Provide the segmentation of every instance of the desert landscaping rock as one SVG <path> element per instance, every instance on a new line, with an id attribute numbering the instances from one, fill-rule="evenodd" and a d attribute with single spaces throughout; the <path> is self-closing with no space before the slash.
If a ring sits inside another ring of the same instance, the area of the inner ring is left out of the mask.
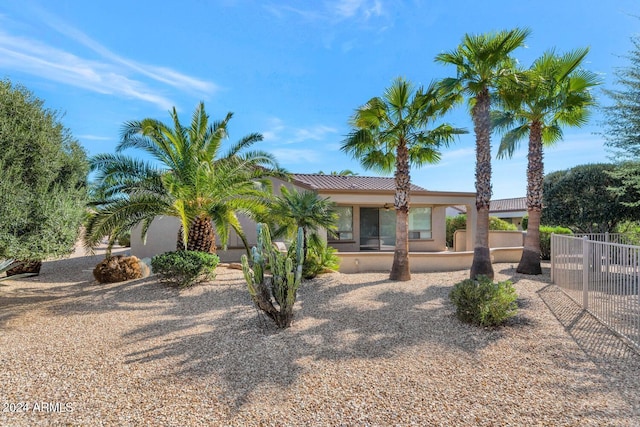
<path id="1" fill-rule="evenodd" d="M 411 282 L 389 282 L 385 273 L 325 275 L 301 285 L 292 328 L 280 332 L 253 307 L 240 271 L 219 267 L 215 281 L 183 290 L 167 287 L 153 277 L 118 283 L 98 285 L 90 271 L 100 260 L 100 255 L 45 262 L 39 277 L 7 282 L 0 290 L 0 404 L 0 426 L 60 425 L 381 426 L 640 426 L 640 355 L 582 313 L 549 282 L 548 265 L 543 276 L 520 276 L 509 264 L 495 264 L 496 280 L 512 279 L 519 294 L 520 312 L 503 328 L 482 329 L 458 322 L 447 296 L 453 284 L 466 278 L 468 271 L 413 274 Z"/>

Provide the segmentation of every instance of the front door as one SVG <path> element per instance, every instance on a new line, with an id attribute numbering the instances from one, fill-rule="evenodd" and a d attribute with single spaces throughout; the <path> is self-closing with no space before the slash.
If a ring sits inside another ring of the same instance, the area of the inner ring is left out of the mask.
<path id="1" fill-rule="evenodd" d="M 368 208 L 360 207 L 360 250 L 364 251 L 369 250 L 378 251 L 383 250 L 395 250 L 395 245 L 396 217 L 395 210 L 388 210 L 380 208 Z"/>

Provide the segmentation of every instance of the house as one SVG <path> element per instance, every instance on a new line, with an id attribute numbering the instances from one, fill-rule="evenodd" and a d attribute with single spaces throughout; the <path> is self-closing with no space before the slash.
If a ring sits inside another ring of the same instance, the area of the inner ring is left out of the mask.
<path id="1" fill-rule="evenodd" d="M 489 214 L 511 223 L 517 226 L 519 230 L 522 230 L 522 220 L 527 214 L 526 197 L 518 197 L 520 198 L 497 199 L 491 201 Z"/>
<path id="2" fill-rule="evenodd" d="M 517 226 L 519 230 L 522 230 L 522 220 L 527 214 L 526 201 L 526 197 L 521 197 L 517 198 L 497 199 L 491 201 L 489 215 L 502 219 Z M 447 208 L 447 216 L 456 216 L 460 214 L 466 214 L 467 211 L 465 206 L 452 206 Z"/>
<path id="3" fill-rule="evenodd" d="M 274 179 L 274 192 L 282 186 L 294 187 L 300 191 L 310 190 L 335 202 L 338 213 L 337 231 L 325 234 L 329 245 L 337 249 L 341 261 L 341 272 L 352 272 L 390 269 L 395 245 L 396 216 L 394 207 L 395 179 L 387 177 L 347 176 L 312 174 L 293 174 L 290 182 Z M 465 238 L 465 248 L 473 248 L 476 220 L 475 193 L 459 192 L 430 191 L 412 183 L 410 197 L 409 228 L 409 248 L 413 271 L 431 271 L 451 269 L 451 264 L 461 269 L 471 265 L 472 252 L 461 253 L 456 260 L 446 246 L 446 208 L 452 206 L 464 206 L 469 213 L 466 224 L 469 232 Z M 160 217 L 152 222 L 145 245 L 140 238 L 140 227 L 135 228 L 132 232 L 131 252 L 138 257 L 149 257 L 162 252 L 174 250 L 179 226 L 178 219 L 169 217 Z M 221 260 L 227 262 L 238 261 L 245 250 L 241 240 L 235 233 L 231 233 L 227 249 L 218 251 Z M 255 224 L 246 218 L 240 218 L 249 245 L 255 245 L 257 240 Z"/>

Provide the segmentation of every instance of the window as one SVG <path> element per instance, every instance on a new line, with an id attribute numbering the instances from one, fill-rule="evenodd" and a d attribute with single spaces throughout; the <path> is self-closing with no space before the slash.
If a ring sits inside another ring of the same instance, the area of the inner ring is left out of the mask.
<path id="1" fill-rule="evenodd" d="M 329 239 L 334 240 L 353 240 L 353 207 L 347 206 L 336 206 L 335 209 L 338 215 L 338 219 L 337 219 L 336 224 L 337 230 L 329 232 Z"/>
<path id="2" fill-rule="evenodd" d="M 409 213 L 409 239 L 415 240 L 426 239 L 432 239 L 431 223 L 432 209 L 429 207 L 420 207 L 418 208 L 410 208 Z"/>

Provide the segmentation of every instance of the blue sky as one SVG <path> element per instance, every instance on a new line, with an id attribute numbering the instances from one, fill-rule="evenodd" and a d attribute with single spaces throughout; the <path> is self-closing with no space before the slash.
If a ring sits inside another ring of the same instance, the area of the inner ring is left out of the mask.
<path id="1" fill-rule="evenodd" d="M 212 119 L 221 119 L 229 110 L 235 114 L 230 124 L 230 141 L 256 131 L 265 135 L 259 147 L 274 154 L 288 171 L 308 173 L 349 169 L 364 175 L 372 175 L 338 148 L 348 130 L 348 120 L 353 111 L 372 97 L 380 95 L 395 77 L 402 76 L 419 85 L 454 74 L 454 69 L 433 62 L 436 54 L 456 48 L 463 35 L 525 26 L 533 30 L 525 48 L 516 52 L 517 59 L 526 66 L 550 47 L 562 52 L 584 46 L 592 48 L 585 68 L 601 74 L 604 88 L 613 88 L 615 68 L 628 64 L 623 57 L 631 48 L 630 37 L 640 32 L 640 4 L 637 0 L 527 1 L 327 0 L 307 1 L 191 0 L 164 2 L 145 0 L 59 0 L 53 1 L 3 0 L 0 4 L 0 76 L 30 88 L 50 108 L 64 112 L 63 122 L 91 154 L 114 151 L 123 122 L 148 117 L 169 121 L 168 110 L 175 105 L 186 124 L 198 102 L 203 100 Z M 472 124 L 464 105 L 446 117 L 448 121 L 471 132 L 443 151 L 441 163 L 412 170 L 412 181 L 431 190 L 474 191 L 475 154 Z M 582 164 L 609 160 L 599 133 L 602 129 L 600 114 L 595 110 L 589 125 L 579 129 L 565 129 L 565 140 L 545 151 L 545 173 Z M 509 160 L 493 160 L 493 199 L 526 195 L 526 144 Z M 600 90 L 595 91 L 602 103 L 608 102 Z"/>

